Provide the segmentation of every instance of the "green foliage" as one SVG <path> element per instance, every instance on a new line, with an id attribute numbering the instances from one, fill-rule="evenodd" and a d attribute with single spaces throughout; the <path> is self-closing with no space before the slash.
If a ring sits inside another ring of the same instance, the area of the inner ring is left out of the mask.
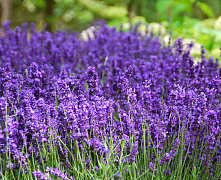
<path id="1" fill-rule="evenodd" d="M 29 11 L 30 9 L 28 8 L 31 8 L 31 7 L 36 9 L 37 6 L 38 8 L 42 9 L 46 8 L 46 1 L 42 0 L 24 0 L 23 3 L 23 5 L 27 7 Z"/>
<path id="2" fill-rule="evenodd" d="M 95 152 L 89 150 L 90 146 L 85 144 L 83 145 L 84 149 L 88 149 L 88 151 L 82 151 L 76 141 L 71 140 L 70 133 L 66 134 L 66 142 L 62 141 L 56 133 L 50 136 L 50 143 L 45 142 L 40 145 L 36 138 L 36 143 L 38 146 L 37 152 L 40 152 L 40 160 L 44 163 L 39 163 L 33 156 L 33 151 L 32 156 L 27 159 L 28 163 L 23 169 L 22 165 L 18 170 L 8 169 L 7 167 L 7 162 L 3 161 L 0 167 L 0 177 L 3 179 L 21 179 L 34 180 L 38 179 L 32 175 L 33 171 L 39 170 L 45 174 L 46 172 L 46 167 L 56 168 L 62 172 L 66 172 L 69 180 L 71 175 L 75 179 L 83 180 L 86 179 L 118 179 L 113 176 L 117 173 L 121 174 L 121 179 L 135 180 L 148 179 L 192 179 L 208 179 L 209 175 L 208 172 L 204 173 L 202 171 L 202 159 L 197 158 L 199 155 L 197 149 L 202 149 L 200 153 L 200 158 L 205 145 L 203 143 L 206 138 L 205 134 L 202 141 L 197 137 L 193 152 L 189 156 L 189 150 L 191 143 L 184 151 L 184 130 L 181 131 L 181 125 L 179 124 L 178 134 L 182 134 L 182 136 L 178 137 L 181 142 L 174 150 L 179 153 L 161 166 L 160 162 L 165 154 L 169 152 L 174 148 L 175 138 L 175 134 L 168 137 L 168 142 L 165 141 L 163 145 L 164 148 L 160 150 L 157 146 L 161 143 L 158 141 L 156 146 L 151 142 L 153 141 L 150 134 L 148 126 L 145 126 L 145 121 L 142 125 L 143 132 L 142 139 L 138 154 L 135 162 L 125 161 L 123 164 L 123 159 L 128 158 L 127 154 L 125 141 L 123 140 L 117 144 L 113 144 L 114 140 L 112 136 L 108 139 L 104 136 L 105 145 L 109 147 L 109 153 L 104 157 L 99 155 Z M 67 170 L 62 167 L 62 161 L 59 155 L 58 141 L 60 147 L 67 150 L 69 158 L 71 156 L 70 164 L 70 168 Z M 219 180 L 221 176 L 220 169 L 217 161 L 214 165 L 214 174 Z M 118 145 L 121 145 L 120 156 L 116 156 L 115 154 Z M 131 141 L 130 148 L 134 147 L 133 137 L 130 137 Z M 212 159 L 215 154 L 216 149 L 213 154 L 208 154 Z M 52 175 L 51 175 L 51 179 L 61 179 Z M 27 149 L 23 148 L 21 153 L 26 153 Z M 84 162 L 88 159 L 89 161 L 88 167 Z M 153 162 L 153 170 L 149 165 Z M 154 155 L 155 161 L 151 162 Z M 170 173 L 164 173 L 170 170 Z M 99 170 L 95 170 L 97 166 Z M 0 154 L 0 161 L 2 158 Z M 217 149 L 217 143 L 215 148 Z"/>
<path id="3" fill-rule="evenodd" d="M 164 14 L 171 5 L 173 1 L 174 0 L 167 0 L 169 1 L 162 0 L 158 0 L 156 4 L 156 8 L 158 12 L 162 15 Z"/>
<path id="4" fill-rule="evenodd" d="M 68 28 L 79 30 L 84 28 L 95 19 L 105 19 L 106 21 L 119 20 L 122 22 L 127 18 L 128 11 L 121 1 L 106 1 L 86 0 L 51 0 L 54 2 L 53 11 L 53 16 L 46 18 L 48 23 L 53 22 L 55 26 L 58 22 Z M 47 6 L 47 1 L 43 0 L 24 0 L 23 5 L 29 12 L 38 14 L 42 11 L 45 11 Z M 59 27 L 55 27 L 56 30 Z M 44 27 L 39 27 L 42 28 Z"/>
<path id="5" fill-rule="evenodd" d="M 61 25 L 71 29 L 80 30 L 84 28 L 94 20 L 98 19 L 102 19 L 106 20 L 109 26 L 116 26 L 119 28 L 122 23 L 124 27 L 124 30 L 128 30 L 130 21 L 133 25 L 140 21 L 142 25 L 139 30 L 144 33 L 146 25 L 149 21 L 149 27 L 153 29 L 156 35 L 161 27 L 164 36 L 163 38 L 168 36 L 170 31 L 173 31 L 172 39 L 179 37 L 186 39 L 192 39 L 198 44 L 203 44 L 208 51 L 215 57 L 219 57 L 220 53 L 219 49 L 221 42 L 221 17 L 218 21 L 218 16 L 220 16 L 221 2 L 218 0 L 208 1 L 210 0 L 98 0 L 54 0 L 54 5 L 53 16 L 47 17 L 46 19 L 48 23 L 54 23 L 54 30 L 58 29 L 57 23 L 60 23 Z M 23 0 L 23 5 L 29 12 L 38 14 L 45 10 L 47 5 L 45 0 Z M 39 29 L 43 28 L 43 20 L 39 20 L 40 27 Z M 170 23 L 165 23 L 168 19 L 170 16 Z M 160 27 L 156 22 L 161 22 Z M 199 56 L 199 52 L 194 54 Z M 45 16 L 38 16 L 43 18 Z"/>
<path id="6" fill-rule="evenodd" d="M 214 17 L 214 15 L 213 11 L 208 4 L 200 2 L 197 2 L 196 5 L 201 9 L 203 13 L 207 15 L 207 16 L 211 18 L 212 17 Z"/>

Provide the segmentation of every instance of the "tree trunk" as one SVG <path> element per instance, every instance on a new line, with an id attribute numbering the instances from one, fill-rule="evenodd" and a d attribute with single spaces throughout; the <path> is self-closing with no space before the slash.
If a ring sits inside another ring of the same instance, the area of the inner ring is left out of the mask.
<path id="1" fill-rule="evenodd" d="M 46 15 L 47 29 L 49 32 L 52 32 L 53 28 L 53 24 L 51 20 L 51 19 L 53 16 L 54 1 L 55 0 L 47 0 L 46 3 Z"/>
<path id="2" fill-rule="evenodd" d="M 129 19 L 133 18 L 134 14 L 133 12 L 134 2 L 133 0 L 130 0 L 128 4 L 127 5 L 128 15 Z"/>
<path id="3" fill-rule="evenodd" d="M 1 18 L 1 22 L 6 22 L 4 21 L 10 20 L 12 8 L 12 0 L 2 0 L 0 1 L 1 3 L 2 13 Z"/>

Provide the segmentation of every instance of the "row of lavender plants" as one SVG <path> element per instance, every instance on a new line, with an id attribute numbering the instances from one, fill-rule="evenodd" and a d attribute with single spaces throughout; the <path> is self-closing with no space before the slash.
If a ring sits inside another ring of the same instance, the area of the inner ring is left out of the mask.
<path id="1" fill-rule="evenodd" d="M 79 32 L 73 32 L 62 30 L 51 33 L 44 30 L 40 32 L 35 29 L 35 25 L 31 24 L 29 29 L 27 22 L 11 31 L 9 21 L 2 26 L 0 40 L 0 175 L 1 179 L 67 179 L 210 179 L 221 179 L 221 143 L 220 139 L 221 125 L 221 110 L 220 106 L 221 98 L 221 72 L 218 62 L 212 58 L 206 59 L 205 51 L 202 47 L 201 61 L 196 64 L 190 54 L 193 44 L 184 45 L 181 39 L 177 39 L 174 43 L 164 44 L 159 37 L 148 31 L 144 34 L 139 34 L 137 25 L 126 32 L 109 27 L 103 22 L 98 22 L 93 30 L 93 35 L 84 40 Z"/>

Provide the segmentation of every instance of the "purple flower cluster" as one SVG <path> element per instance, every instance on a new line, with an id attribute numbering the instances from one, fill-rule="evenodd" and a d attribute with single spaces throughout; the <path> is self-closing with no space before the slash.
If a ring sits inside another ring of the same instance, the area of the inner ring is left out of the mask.
<path id="1" fill-rule="evenodd" d="M 41 170 L 35 171 L 31 174 L 39 179 L 44 180 L 54 180 L 49 176 L 52 175 L 56 177 L 58 177 L 63 180 L 73 180 L 73 178 L 71 175 L 70 179 L 68 178 L 67 173 L 63 173 L 59 170 L 55 168 L 54 169 L 47 167 L 46 170 L 47 173 L 45 174 L 40 171 Z"/>
<path id="2" fill-rule="evenodd" d="M 40 32 L 35 29 L 35 25 L 31 23 L 29 39 L 28 35 L 28 27 L 27 23 L 10 31 L 10 23 L 3 24 L 4 31 L 0 37 L 0 156 L 5 157 L 10 150 L 11 158 L 8 168 L 27 167 L 27 160 L 32 155 L 37 160 L 41 161 L 38 147 L 45 143 L 50 144 L 50 137 L 54 138 L 54 145 L 58 148 L 61 160 L 69 167 L 72 159 L 67 150 L 68 148 L 75 153 L 72 144 L 77 143 L 81 151 L 87 151 L 89 146 L 91 152 L 95 153 L 104 158 L 109 156 L 110 145 L 106 143 L 112 139 L 112 145 L 116 146 L 114 154 L 119 156 L 123 140 L 125 144 L 124 153 L 130 156 L 123 162 L 136 161 L 139 146 L 143 143 L 142 139 L 144 132 L 150 149 L 154 148 L 160 150 L 164 149 L 166 153 L 162 154 L 161 165 L 173 160 L 177 155 L 176 148 L 182 143 L 185 151 L 189 148 L 187 160 L 196 146 L 203 144 L 204 149 L 196 149 L 200 152 L 198 159 L 202 159 L 204 165 L 210 164 L 211 169 L 214 162 L 221 163 L 221 145 L 220 141 L 221 121 L 221 109 L 220 105 L 221 99 L 221 70 L 217 61 L 212 58 L 206 59 L 204 48 L 201 57 L 202 61 L 195 65 L 189 51 L 184 51 L 184 46 L 179 38 L 174 45 L 165 46 L 157 37 L 150 33 L 142 35 L 137 32 L 137 27 L 133 28 L 128 32 L 118 31 L 114 28 L 110 28 L 103 22 L 98 23 L 93 31 L 94 39 L 90 38 L 86 41 L 82 39 L 80 33 L 64 31 L 50 33 L 44 30 Z M 170 141 L 175 135 L 174 149 L 170 149 L 164 145 Z M 36 177 L 46 179 L 50 176 L 37 171 L 33 173 Z M 64 179 L 68 175 L 60 174 L 55 170 L 49 169 L 50 173 Z M 216 152 L 210 161 L 203 155 L 207 154 L 211 155 Z M 66 143 L 68 147 L 62 147 L 60 141 Z M 24 154 L 23 145 L 27 150 Z M 153 163 L 149 166 L 153 169 Z M 120 174 L 114 175 L 120 178 Z"/>

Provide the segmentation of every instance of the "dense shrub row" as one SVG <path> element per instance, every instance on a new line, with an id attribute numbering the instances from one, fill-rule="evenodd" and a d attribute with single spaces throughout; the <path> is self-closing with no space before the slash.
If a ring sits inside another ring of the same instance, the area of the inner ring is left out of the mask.
<path id="1" fill-rule="evenodd" d="M 98 162 L 107 163 L 111 153 L 115 157 L 114 162 L 119 168 L 123 164 L 136 163 L 140 153 L 148 163 L 148 169 L 155 171 L 156 166 L 163 166 L 167 164 L 172 167 L 182 152 L 181 161 L 185 170 L 185 162 L 191 169 L 198 162 L 202 174 L 207 173 L 212 177 L 217 176 L 216 168 L 220 169 L 221 157 L 220 129 L 221 123 L 221 110 L 220 105 L 221 85 L 219 65 L 212 58 L 206 59 L 204 50 L 202 47 L 201 62 L 194 64 L 194 59 L 190 56 L 189 51 L 194 44 L 184 45 L 181 39 L 177 39 L 175 44 L 164 44 L 149 31 L 144 35 L 137 33 L 137 25 L 128 32 L 118 31 L 114 28 L 108 28 L 105 23 L 99 22 L 93 32 L 86 42 L 78 32 L 59 31 L 52 33 L 46 31 L 38 32 L 32 23 L 28 34 L 28 24 L 24 24 L 12 31 L 9 23 L 4 24 L 0 42 L 0 141 L 1 175 L 6 177 L 17 176 L 19 171 L 23 169 L 24 173 L 29 173 L 29 167 L 39 164 L 41 168 L 33 172 L 33 175 L 41 179 L 48 179 L 50 174 L 44 174 L 47 162 L 56 151 L 61 167 L 69 171 L 75 161 L 82 153 L 86 154 L 82 164 L 90 171 L 92 161 L 97 172 L 100 167 Z M 66 180 L 67 175 L 49 167 L 46 172 Z M 148 152 L 155 152 L 146 159 Z M 30 158 L 35 162 L 30 166 Z M 172 170 L 167 169 L 168 177 Z M 122 177 L 118 172 L 115 177 Z"/>

